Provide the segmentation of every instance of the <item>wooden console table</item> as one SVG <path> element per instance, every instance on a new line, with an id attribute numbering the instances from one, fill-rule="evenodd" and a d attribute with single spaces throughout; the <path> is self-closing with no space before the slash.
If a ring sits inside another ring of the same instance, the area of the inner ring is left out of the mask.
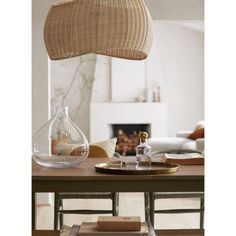
<path id="1" fill-rule="evenodd" d="M 90 158 L 76 168 L 61 169 L 47 168 L 40 166 L 33 161 L 32 164 L 32 228 L 35 229 L 35 193 L 40 192 L 175 192 L 204 191 L 204 165 L 190 165 L 180 166 L 179 171 L 171 174 L 149 175 L 120 175 L 104 174 L 95 172 L 94 165 L 105 161 L 106 163 L 107 159 L 99 158 Z"/>

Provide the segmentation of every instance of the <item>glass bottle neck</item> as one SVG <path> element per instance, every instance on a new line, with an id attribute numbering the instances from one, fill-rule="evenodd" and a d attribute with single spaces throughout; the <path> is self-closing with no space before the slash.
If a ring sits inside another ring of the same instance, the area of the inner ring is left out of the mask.
<path id="1" fill-rule="evenodd" d="M 61 118 L 68 117 L 68 106 L 64 106 L 62 107 L 58 107 L 56 114 L 57 117 Z"/>
<path id="2" fill-rule="evenodd" d="M 147 144 L 147 139 L 140 138 L 140 144 Z"/>

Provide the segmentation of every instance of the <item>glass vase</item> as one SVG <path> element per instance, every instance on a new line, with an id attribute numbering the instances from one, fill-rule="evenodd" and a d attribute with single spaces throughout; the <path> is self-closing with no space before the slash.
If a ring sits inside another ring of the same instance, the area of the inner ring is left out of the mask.
<path id="1" fill-rule="evenodd" d="M 46 167 L 63 168 L 76 166 L 83 162 L 87 158 L 89 151 L 89 145 L 87 139 L 83 133 L 70 119 L 68 115 L 68 107 L 59 107 L 54 115 L 43 127 L 39 129 L 33 137 L 32 144 L 33 159 L 39 164 Z"/>

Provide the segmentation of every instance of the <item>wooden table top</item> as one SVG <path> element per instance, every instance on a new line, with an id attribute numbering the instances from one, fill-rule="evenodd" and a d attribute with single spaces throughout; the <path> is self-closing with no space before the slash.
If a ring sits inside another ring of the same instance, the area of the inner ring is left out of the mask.
<path id="1" fill-rule="evenodd" d="M 96 173 L 94 165 L 100 163 L 106 162 L 109 160 L 106 158 L 89 158 L 79 166 L 72 168 L 51 168 L 43 167 L 39 165 L 34 161 L 32 163 L 32 173 L 33 179 L 52 179 L 54 178 L 59 179 L 63 178 L 64 179 L 79 179 L 83 180 L 88 179 L 88 180 L 94 178 L 105 179 L 109 176 L 110 179 L 131 179 L 136 178 L 143 179 L 144 175 L 124 175 L 110 174 Z M 179 178 L 177 177 L 183 178 L 187 177 L 188 178 L 192 177 L 197 178 L 197 177 L 201 178 L 204 174 L 204 165 L 184 165 L 179 167 L 179 171 L 169 174 L 147 175 L 145 177 L 150 179 L 155 177 L 160 178 L 163 176 L 166 176 L 163 178 Z"/>
<path id="2" fill-rule="evenodd" d="M 89 188 L 93 187 L 93 191 L 117 191 L 122 192 L 167 191 L 203 191 L 204 187 L 204 165 L 184 165 L 179 167 L 179 171 L 169 174 L 143 175 L 121 175 L 96 173 L 94 165 L 100 163 L 107 162 L 107 158 L 89 158 L 80 165 L 74 168 L 60 169 L 43 167 L 32 161 L 32 186 L 33 192 L 54 192 L 89 191 Z"/>
<path id="3" fill-rule="evenodd" d="M 161 236 L 204 236 L 204 230 L 198 229 L 188 229 L 184 230 L 180 229 L 182 230 L 156 230 L 156 235 Z M 47 230 L 35 230 L 37 231 L 33 231 L 33 236 L 58 236 L 60 235 L 59 231 Z"/>

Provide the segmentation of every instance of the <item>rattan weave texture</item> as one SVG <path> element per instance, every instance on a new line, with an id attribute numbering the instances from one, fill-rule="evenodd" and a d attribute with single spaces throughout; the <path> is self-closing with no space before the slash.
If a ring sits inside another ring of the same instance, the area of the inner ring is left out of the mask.
<path id="1" fill-rule="evenodd" d="M 152 44 L 153 38 L 152 20 L 149 11 L 142 0 L 63 0 L 52 5 L 47 16 L 44 27 L 44 40 L 49 57 L 54 60 L 64 59 L 90 53 L 93 53 L 134 60 L 141 60 L 146 58 L 150 50 Z"/>

